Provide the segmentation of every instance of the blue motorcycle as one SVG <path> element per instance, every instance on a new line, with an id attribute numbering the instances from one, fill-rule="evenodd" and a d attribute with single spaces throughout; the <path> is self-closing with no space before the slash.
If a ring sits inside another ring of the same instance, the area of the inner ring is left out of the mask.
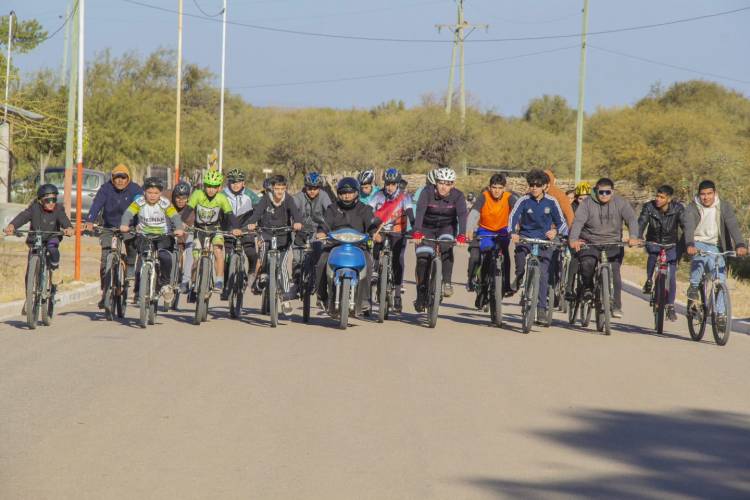
<path id="1" fill-rule="evenodd" d="M 368 240 L 368 235 L 349 229 L 341 229 L 329 233 L 328 239 L 339 244 L 331 250 L 327 263 L 328 303 L 326 307 L 330 317 L 338 317 L 340 329 L 347 329 L 350 311 L 353 311 L 356 316 L 361 314 L 361 305 L 357 299 L 357 288 L 362 280 L 366 281 L 366 257 L 364 252 L 358 245 Z M 368 282 L 362 286 L 369 286 Z"/>

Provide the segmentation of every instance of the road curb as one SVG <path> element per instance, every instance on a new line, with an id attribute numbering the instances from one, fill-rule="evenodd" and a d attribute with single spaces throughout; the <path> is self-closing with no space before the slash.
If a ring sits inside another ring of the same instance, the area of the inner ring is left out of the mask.
<path id="1" fill-rule="evenodd" d="M 647 296 L 642 293 L 642 287 L 636 283 L 623 279 L 622 280 L 622 290 L 645 301 L 648 300 Z M 732 330 L 739 333 L 750 334 L 750 322 L 733 319 L 732 324 Z M 675 308 L 676 312 L 682 315 L 686 315 L 686 304 L 682 302 L 676 301 L 675 304 Z"/>
<path id="2" fill-rule="evenodd" d="M 63 292 L 57 295 L 57 302 L 56 307 L 62 307 L 77 302 L 85 300 L 98 295 L 100 291 L 100 283 L 89 283 L 77 289 Z M 19 300 L 0 305 L 0 320 L 3 320 L 18 316 L 20 317 L 20 312 L 24 304 L 24 300 Z"/>

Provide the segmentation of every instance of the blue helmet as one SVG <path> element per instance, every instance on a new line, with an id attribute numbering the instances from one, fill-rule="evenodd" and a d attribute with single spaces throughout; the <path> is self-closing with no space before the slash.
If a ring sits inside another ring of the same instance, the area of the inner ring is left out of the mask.
<path id="1" fill-rule="evenodd" d="M 383 180 L 384 184 L 400 183 L 402 179 L 400 172 L 395 168 L 388 168 L 383 174 Z"/>
<path id="2" fill-rule="evenodd" d="M 316 187 L 320 188 L 323 184 L 323 179 L 321 175 L 317 172 L 310 172 L 305 175 L 304 182 L 305 187 Z"/>

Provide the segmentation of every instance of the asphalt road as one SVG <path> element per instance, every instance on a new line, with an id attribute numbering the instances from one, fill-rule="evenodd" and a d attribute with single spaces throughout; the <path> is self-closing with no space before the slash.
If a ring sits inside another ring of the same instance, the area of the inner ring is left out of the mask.
<path id="1" fill-rule="evenodd" d="M 568 327 L 561 316 L 548 328 L 521 335 L 516 300 L 507 302 L 508 329 L 488 327 L 488 315 L 472 309 L 473 298 L 458 286 L 456 295 L 444 304 L 436 330 L 425 329 L 409 304 L 406 313 L 384 325 L 355 319 L 346 333 L 335 329 L 333 321 L 321 315 L 305 326 L 297 314 L 275 330 L 258 313 L 258 297 L 247 299 L 248 313 L 241 321 L 229 319 L 225 305 L 217 303 L 207 324 L 192 327 L 188 310 L 158 316 L 156 325 L 144 331 L 135 325 L 133 309 L 126 324 L 106 322 L 92 304 L 79 304 L 62 310 L 51 327 L 28 332 L 19 319 L 0 326 L 0 499 L 296 499 L 421 499 L 594 497 L 602 498 L 750 498 L 750 337 L 734 333 L 726 347 L 690 341 L 683 317 L 663 337 L 652 334 L 648 304 L 625 295 L 625 319 L 617 321 L 611 337 Z M 456 282 L 463 282 L 465 256 L 462 250 L 456 266 Z M 413 285 L 408 286 L 408 305 L 413 298 Z"/>

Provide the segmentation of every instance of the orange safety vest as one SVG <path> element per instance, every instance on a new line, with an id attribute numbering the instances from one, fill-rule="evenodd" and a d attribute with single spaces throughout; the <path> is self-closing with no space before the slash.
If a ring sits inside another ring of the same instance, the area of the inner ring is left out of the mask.
<path id="1" fill-rule="evenodd" d="M 485 200 L 484 204 L 480 212 L 479 226 L 490 231 L 499 231 L 508 226 L 510 210 L 510 200 L 511 193 L 507 192 L 503 193 L 500 199 L 495 200 L 488 191 L 483 192 Z"/>

